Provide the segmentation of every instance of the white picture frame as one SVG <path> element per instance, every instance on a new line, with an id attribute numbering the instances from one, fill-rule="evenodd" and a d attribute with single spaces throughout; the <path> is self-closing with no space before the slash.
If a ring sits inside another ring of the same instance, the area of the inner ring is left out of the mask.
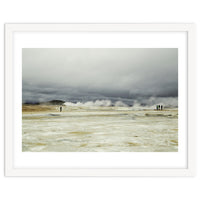
<path id="1" fill-rule="evenodd" d="M 96 176 L 94 177 L 103 176 L 180 176 L 195 176 L 195 88 L 195 28 L 194 24 L 5 24 L 5 176 L 80 176 Z M 85 168 L 81 167 L 76 168 L 50 167 L 15 167 L 14 164 L 15 159 L 14 138 L 14 128 L 17 128 L 13 125 L 15 120 L 14 115 L 15 104 L 14 103 L 14 81 L 14 74 L 17 69 L 13 69 L 14 58 L 13 60 L 15 39 L 13 35 L 17 32 L 31 32 L 35 33 L 40 32 L 44 32 L 48 33 L 55 32 L 96 32 L 100 33 L 107 32 L 112 32 L 114 33 L 121 32 L 184 32 L 187 36 L 187 53 L 186 57 L 187 71 L 187 81 L 185 89 L 187 92 L 187 135 L 187 162 L 185 168 L 119 168 L 115 166 L 111 168 L 93 167 L 89 167 Z"/>

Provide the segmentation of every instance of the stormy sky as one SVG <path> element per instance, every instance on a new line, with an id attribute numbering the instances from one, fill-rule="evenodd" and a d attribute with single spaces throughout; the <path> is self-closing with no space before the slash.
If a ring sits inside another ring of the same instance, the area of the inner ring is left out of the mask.
<path id="1" fill-rule="evenodd" d="M 174 48 L 91 48 L 68 48 L 64 49 L 52 48 L 47 49 L 43 48 L 24 48 L 22 51 L 22 76 L 23 102 L 39 102 L 57 99 L 68 101 L 84 101 L 102 99 L 109 99 L 112 101 L 120 100 L 128 102 L 129 101 L 153 98 L 178 98 L 178 49 Z"/>

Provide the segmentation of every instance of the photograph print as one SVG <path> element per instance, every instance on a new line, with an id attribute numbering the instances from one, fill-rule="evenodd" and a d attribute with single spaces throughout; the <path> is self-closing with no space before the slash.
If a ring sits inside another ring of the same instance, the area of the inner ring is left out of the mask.
<path id="1" fill-rule="evenodd" d="M 22 151 L 25 152 L 178 152 L 178 48 L 22 48 Z"/>

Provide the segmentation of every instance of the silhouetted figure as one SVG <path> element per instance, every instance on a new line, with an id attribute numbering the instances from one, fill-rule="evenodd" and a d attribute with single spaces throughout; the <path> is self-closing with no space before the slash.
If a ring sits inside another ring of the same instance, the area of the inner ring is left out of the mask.
<path id="1" fill-rule="evenodd" d="M 62 112 L 62 106 L 60 106 L 60 112 Z"/>
<path id="2" fill-rule="evenodd" d="M 163 108 L 163 105 L 158 104 L 157 106 L 156 104 L 156 110 L 163 110 L 164 106 Z"/>

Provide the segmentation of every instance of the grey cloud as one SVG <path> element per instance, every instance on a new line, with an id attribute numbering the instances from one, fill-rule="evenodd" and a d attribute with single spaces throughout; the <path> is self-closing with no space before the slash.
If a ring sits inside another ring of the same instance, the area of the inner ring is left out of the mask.
<path id="1" fill-rule="evenodd" d="M 112 98 L 117 99 L 121 98 L 128 99 L 138 99 L 141 97 L 178 97 L 178 49 L 174 48 L 159 48 L 147 49 L 141 48 L 99 49 L 32 49 L 24 48 L 22 54 L 22 65 L 23 72 L 22 76 L 23 82 L 23 101 L 30 99 L 37 101 L 45 100 L 58 99 L 62 98 L 63 100 L 72 99 L 76 100 L 80 99 L 84 100 L 102 98 Z"/>

